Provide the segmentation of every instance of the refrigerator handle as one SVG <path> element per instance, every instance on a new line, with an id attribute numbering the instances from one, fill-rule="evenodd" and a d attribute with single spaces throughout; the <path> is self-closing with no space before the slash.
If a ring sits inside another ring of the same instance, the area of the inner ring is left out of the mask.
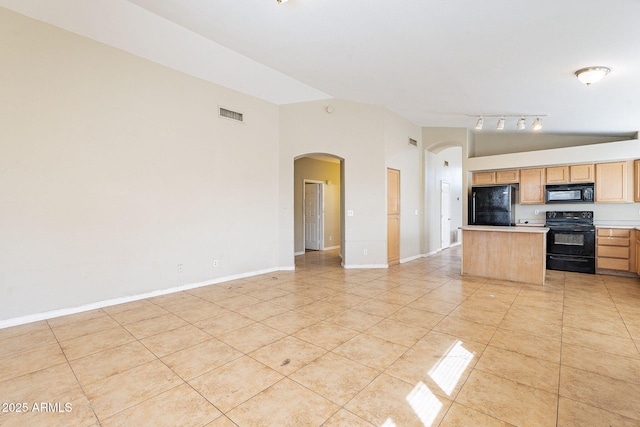
<path id="1" fill-rule="evenodd" d="M 475 224 L 476 222 L 476 194 L 474 191 L 472 194 L 472 224 Z"/>

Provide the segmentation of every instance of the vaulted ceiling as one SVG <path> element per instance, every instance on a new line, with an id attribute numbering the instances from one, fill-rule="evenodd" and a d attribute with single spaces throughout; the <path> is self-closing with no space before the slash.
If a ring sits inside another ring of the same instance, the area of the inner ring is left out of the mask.
<path id="1" fill-rule="evenodd" d="M 0 5 L 188 73 L 279 104 L 334 97 L 382 106 L 422 126 L 448 126 L 474 128 L 477 115 L 545 115 L 543 132 L 561 134 L 630 135 L 640 130 L 640 0 L 540 0 L 535 2 L 520 0 L 459 1 L 407 0 L 400 2 L 377 0 L 290 0 L 285 3 L 269 0 L 0 0 Z M 597 65 L 609 66 L 612 71 L 603 81 L 588 87 L 578 82 L 574 74 L 577 69 Z M 495 132 L 495 118 L 485 119 L 485 132 Z M 505 131 L 517 131 L 515 118 L 507 120 Z M 533 120 L 528 117 L 527 132 Z"/>

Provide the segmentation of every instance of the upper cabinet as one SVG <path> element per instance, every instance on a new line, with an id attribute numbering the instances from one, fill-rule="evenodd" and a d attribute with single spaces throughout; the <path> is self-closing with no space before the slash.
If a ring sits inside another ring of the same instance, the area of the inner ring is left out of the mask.
<path id="1" fill-rule="evenodd" d="M 546 180 L 546 172 L 545 168 L 536 168 L 534 169 L 526 169 L 520 170 L 520 204 L 545 204 L 545 193 L 544 189 Z"/>
<path id="2" fill-rule="evenodd" d="M 511 184 L 519 182 L 520 170 L 499 170 L 497 171 L 492 171 L 474 172 L 472 175 L 472 185 L 480 185 L 503 184 Z"/>
<path id="3" fill-rule="evenodd" d="M 472 185 L 481 185 L 496 184 L 496 173 L 492 171 L 488 172 L 474 172 L 472 175 Z"/>
<path id="4" fill-rule="evenodd" d="M 569 166 L 559 166 L 557 167 L 550 167 L 546 168 L 546 184 L 557 184 L 568 183 L 570 175 L 569 174 Z"/>
<path id="5" fill-rule="evenodd" d="M 554 184 L 577 183 L 594 182 L 594 164 L 580 164 L 582 165 L 560 166 L 546 168 L 546 184 Z"/>
<path id="6" fill-rule="evenodd" d="M 496 176 L 495 180 L 496 184 L 506 184 L 517 183 L 519 182 L 520 172 L 519 170 L 500 170 L 495 172 Z"/>
<path id="7" fill-rule="evenodd" d="M 595 169 L 594 164 L 584 164 L 580 165 L 575 165 L 569 166 L 569 170 L 570 180 L 571 183 L 590 183 L 595 182 Z"/>
<path id="8" fill-rule="evenodd" d="M 622 203 L 628 201 L 628 183 L 627 166 L 628 162 L 624 161 L 622 162 L 602 163 L 596 164 L 595 177 L 595 201 L 602 203 Z"/>

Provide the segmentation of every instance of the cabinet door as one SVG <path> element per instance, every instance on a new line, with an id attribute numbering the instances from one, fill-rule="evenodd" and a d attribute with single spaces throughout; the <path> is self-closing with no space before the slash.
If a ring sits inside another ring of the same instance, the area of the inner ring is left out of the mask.
<path id="1" fill-rule="evenodd" d="M 524 169 L 520 171 L 520 204 L 544 204 L 544 187 L 546 178 L 545 177 L 545 168 L 537 168 L 535 169 Z"/>
<path id="2" fill-rule="evenodd" d="M 635 269 L 636 273 L 640 275 L 640 240 L 636 240 L 635 247 L 636 250 L 635 255 L 635 261 L 636 261 L 635 265 Z M 640 233 L 640 231 L 637 231 L 637 233 Z"/>
<path id="3" fill-rule="evenodd" d="M 558 167 L 550 167 L 546 168 L 546 184 L 560 184 L 569 182 L 569 166 L 560 166 Z"/>
<path id="4" fill-rule="evenodd" d="M 519 170 L 503 170 L 495 172 L 496 176 L 495 181 L 496 179 L 496 184 L 502 184 L 519 183 Z"/>
<path id="5" fill-rule="evenodd" d="M 636 202 L 640 202 L 640 160 L 635 160 L 634 163 L 634 201 Z"/>
<path id="6" fill-rule="evenodd" d="M 594 165 L 592 164 L 585 164 L 583 165 L 573 165 L 569 167 L 570 171 L 569 170 L 570 183 L 590 183 L 595 182 Z"/>
<path id="7" fill-rule="evenodd" d="M 495 184 L 495 176 L 496 178 L 495 172 L 474 172 L 472 175 L 472 184 L 474 185 L 478 185 Z"/>
<path id="8" fill-rule="evenodd" d="M 596 164 L 596 180 L 595 201 L 607 203 L 627 202 L 627 162 L 615 162 L 613 163 L 608 163 Z"/>

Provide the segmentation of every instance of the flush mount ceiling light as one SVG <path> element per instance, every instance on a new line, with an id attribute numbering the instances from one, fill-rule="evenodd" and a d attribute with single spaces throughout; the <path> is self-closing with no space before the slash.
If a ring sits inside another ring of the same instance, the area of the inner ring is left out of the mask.
<path id="1" fill-rule="evenodd" d="M 484 122 L 483 123 L 483 118 L 482 116 L 477 120 L 476 124 L 475 129 L 480 130 L 482 130 Z"/>
<path id="2" fill-rule="evenodd" d="M 502 117 L 498 120 L 496 127 L 497 130 L 503 130 L 505 125 L 505 119 L 506 118 Z"/>
<path id="3" fill-rule="evenodd" d="M 588 86 L 599 81 L 607 75 L 611 70 L 607 67 L 597 66 L 595 67 L 588 67 L 577 70 L 575 73 L 576 76 L 580 82 Z"/>

